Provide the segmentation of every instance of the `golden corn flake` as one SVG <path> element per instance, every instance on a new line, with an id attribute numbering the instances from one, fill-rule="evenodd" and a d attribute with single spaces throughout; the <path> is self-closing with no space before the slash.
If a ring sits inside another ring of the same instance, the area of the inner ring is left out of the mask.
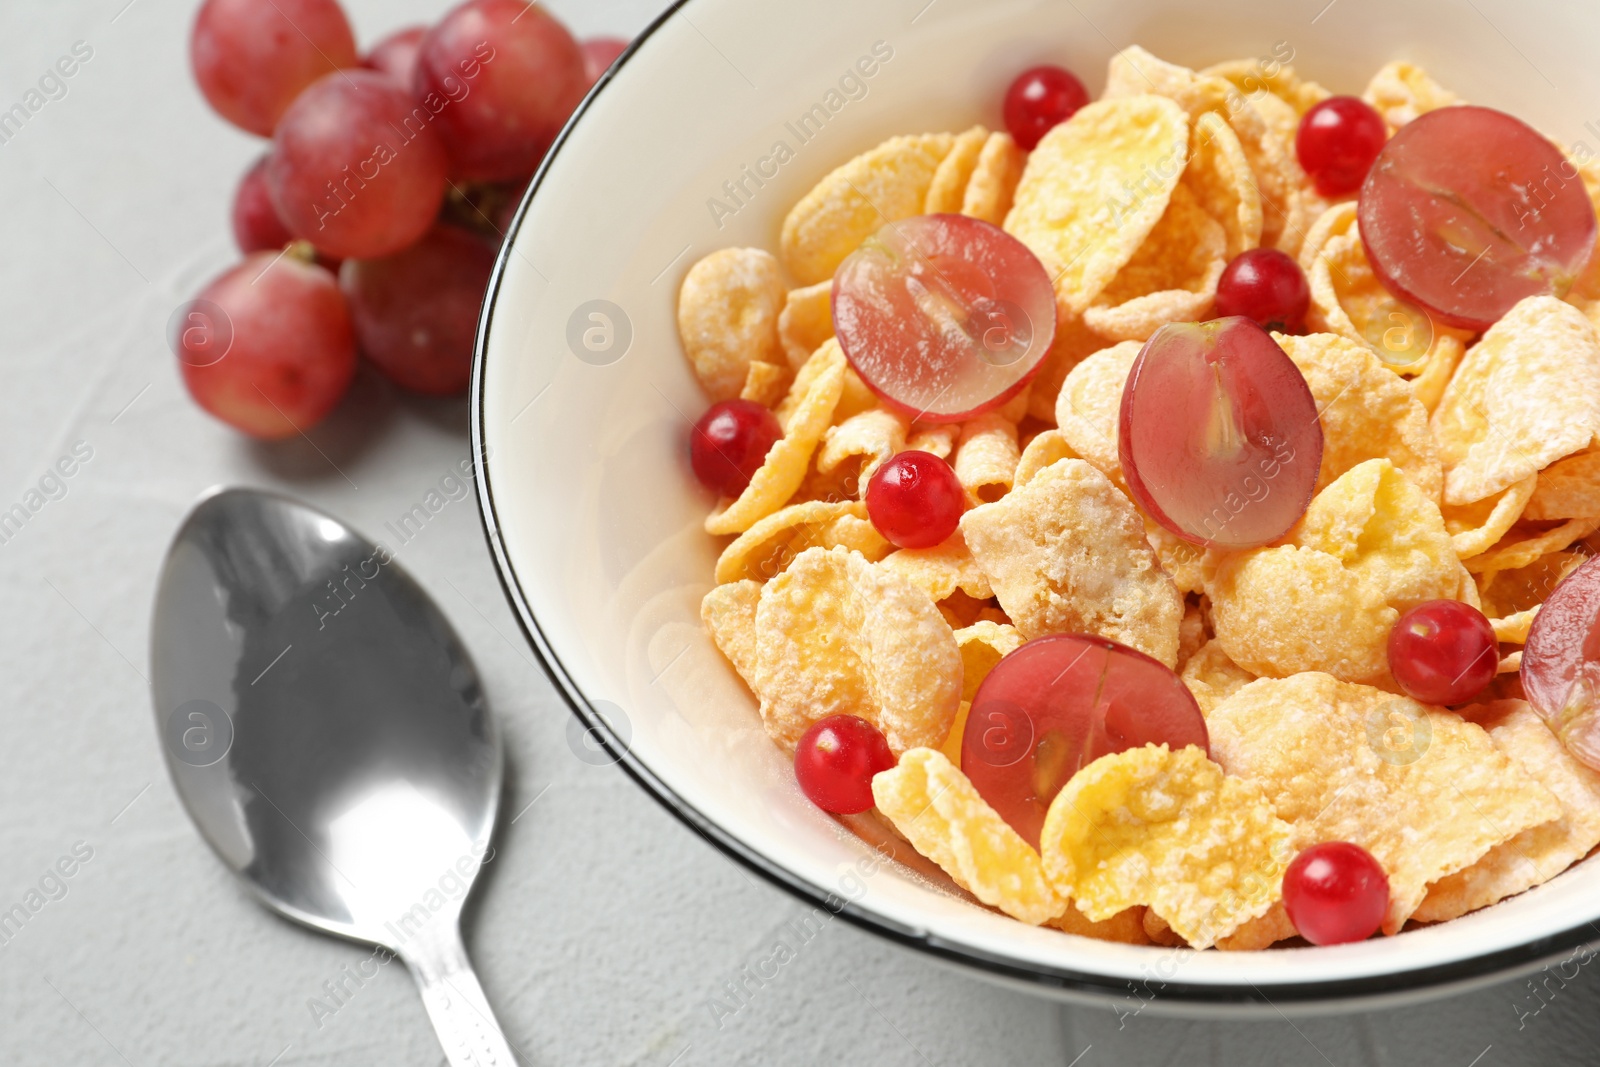
<path id="1" fill-rule="evenodd" d="M 755 630 L 756 607 L 760 597 L 761 585 L 754 581 L 745 580 L 715 586 L 701 601 L 701 618 L 714 642 L 745 682 L 753 688 L 757 644 Z"/>
<path id="2" fill-rule="evenodd" d="M 1020 455 L 1015 424 L 999 413 L 988 413 L 964 423 L 952 466 L 970 505 L 989 503 L 1002 498 L 1012 486 Z"/>
<path id="3" fill-rule="evenodd" d="M 996 132 L 990 134 L 982 149 L 963 195 L 960 213 L 998 226 L 1003 224 L 1013 204 L 1015 191 L 1020 181 L 1027 159 L 1027 153 L 1019 147 L 1009 133 Z"/>
<path id="4" fill-rule="evenodd" d="M 851 515 L 864 520 L 866 514 L 865 505 L 858 501 L 807 501 L 784 507 L 758 521 L 726 547 L 717 561 L 714 577 L 718 583 L 729 583 L 747 579 L 765 581 L 776 575 L 800 552 L 812 547 L 833 547 L 821 543 L 826 532 L 840 516 Z"/>
<path id="5" fill-rule="evenodd" d="M 867 484 L 880 465 L 905 447 L 910 422 L 903 416 L 880 406 L 852 416 L 827 430 L 817 458 L 817 469 L 823 473 L 831 473 L 848 463 L 852 465 L 851 476 L 859 487 L 856 495 L 864 495 Z"/>
<path id="6" fill-rule="evenodd" d="M 1200 71 L 1201 76 L 1219 77 L 1228 81 L 1248 99 L 1256 99 L 1262 92 L 1269 93 L 1290 105 L 1298 116 L 1302 116 L 1312 107 L 1329 97 L 1331 93 L 1319 84 L 1299 77 L 1292 67 L 1278 62 L 1261 59 L 1240 59 L 1211 66 Z"/>
<path id="7" fill-rule="evenodd" d="M 1351 469 L 1317 495 L 1285 544 L 1231 554 L 1220 563 L 1209 586 L 1215 635 L 1230 658 L 1246 670 L 1262 676 L 1282 677 L 1305 671 L 1324 671 L 1347 681 L 1388 685 L 1387 640 L 1392 625 L 1405 610 L 1429 599 L 1453 598 L 1461 589 L 1460 566 L 1438 508 L 1387 459 L 1373 459 Z"/>
<path id="8" fill-rule="evenodd" d="M 1141 342 L 1167 322 L 1201 320 L 1214 301 L 1217 283 L 1227 262 L 1228 237 L 1224 227 L 1201 207 L 1188 185 L 1181 184 L 1173 190 L 1165 213 L 1131 258 L 1083 312 L 1085 324 L 1108 339 Z"/>
<path id="9" fill-rule="evenodd" d="M 1492 326 L 1468 352 L 1446 388 L 1431 422 L 1445 468 L 1445 502 L 1464 505 L 1493 495 L 1562 458 L 1589 447 L 1600 427 L 1600 336 L 1580 311 L 1554 297 L 1540 296 L 1523 299 Z"/>
<path id="10" fill-rule="evenodd" d="M 1467 505 L 1446 505 L 1441 509 L 1446 527 L 1450 533 L 1458 556 L 1464 559 L 1481 554 L 1496 544 L 1520 518 L 1535 490 L 1537 479 L 1531 476 L 1495 495 Z"/>
<path id="11" fill-rule="evenodd" d="M 1256 678 L 1253 674 L 1240 667 L 1230 659 L 1219 641 L 1213 639 L 1204 643 L 1199 649 L 1182 667 L 1180 676 L 1194 697 L 1203 714 L 1208 715 L 1219 703 Z"/>
<path id="12" fill-rule="evenodd" d="M 1559 460 L 1539 472 L 1536 486 L 1521 516 L 1527 519 L 1537 521 L 1600 517 L 1600 450 L 1590 449 Z"/>
<path id="13" fill-rule="evenodd" d="M 906 445 L 908 450 L 925 451 L 942 459 L 948 459 L 954 450 L 960 433 L 960 425 L 947 423 L 938 425 L 915 428 Z"/>
<path id="14" fill-rule="evenodd" d="M 1545 555 L 1525 566 L 1482 575 L 1483 610 L 1491 619 L 1507 617 L 1539 606 L 1568 574 L 1588 558 L 1586 553 L 1557 551 Z"/>
<path id="15" fill-rule="evenodd" d="M 972 556 L 958 531 L 942 543 L 932 547 L 917 549 L 900 549 L 889 554 L 883 561 L 883 566 L 921 589 L 934 601 L 943 601 L 959 590 L 978 600 L 987 599 L 993 595 L 989 580 Z"/>
<path id="16" fill-rule="evenodd" d="M 1024 486 L 1040 471 L 1062 459 L 1081 458 L 1066 441 L 1059 430 L 1051 429 L 1036 434 L 1023 449 L 1014 474 L 1014 486 Z"/>
<path id="17" fill-rule="evenodd" d="M 1208 111 L 1195 120 L 1191 136 L 1190 157 L 1181 184 L 1192 192 L 1200 208 L 1221 224 L 1225 233 L 1225 254 L 1229 259 L 1259 245 L 1263 218 L 1260 196 L 1238 136 L 1217 113 Z"/>
<path id="18" fill-rule="evenodd" d="M 979 621 L 954 633 L 962 656 L 964 672 L 963 699 L 970 701 L 985 677 L 1002 658 L 1019 648 L 1024 642 L 1021 634 L 1012 625 L 988 621 Z"/>
<path id="19" fill-rule="evenodd" d="M 1143 907 L 1133 907 L 1120 912 L 1101 922 L 1095 922 L 1088 919 L 1075 907 L 1069 905 L 1061 914 L 1045 924 L 1063 932 L 1093 939 L 1135 945 L 1148 945 L 1154 943 L 1143 926 L 1148 910 Z"/>
<path id="20" fill-rule="evenodd" d="M 1442 471 L 1426 413 L 1405 382 L 1386 369 L 1366 347 L 1330 333 L 1317 333 L 1303 336 L 1274 335 L 1274 339 L 1302 372 L 1318 409 L 1324 444 L 1317 486 L 1318 491 L 1360 463 L 1384 457 L 1405 473 L 1425 496 L 1437 501 L 1442 487 Z"/>
<path id="21" fill-rule="evenodd" d="M 778 319 L 778 330 L 781 344 L 790 366 L 798 370 L 823 343 L 834 336 L 831 302 L 832 281 L 828 279 L 811 286 L 791 290 L 786 294 L 785 303 Z"/>
<path id="22" fill-rule="evenodd" d="M 1263 219 L 1261 242 L 1263 246 L 1278 248 L 1293 257 L 1324 203 L 1311 188 L 1296 158 L 1294 142 L 1299 120 L 1294 108 L 1271 94 L 1258 94 L 1248 100 L 1236 93 L 1229 99 L 1225 117 L 1237 136 L 1253 173 L 1262 203 Z"/>
<path id="23" fill-rule="evenodd" d="M 1041 835 L 1041 858 L 1049 881 L 1090 920 L 1105 920 L 1130 907 L 1144 903 L 1192 946 L 1203 949 L 1264 912 L 1279 898 L 1282 875 L 1288 862 L 1290 827 L 1275 815 L 1270 802 L 1256 783 L 1227 776 L 1194 745 L 1173 753 L 1164 745 L 1132 749 L 1095 760 L 1072 777 L 1050 805 Z"/>
<path id="24" fill-rule="evenodd" d="M 1203 592 L 1209 567 L 1215 566 L 1214 554 L 1178 537 L 1145 515 L 1144 520 L 1146 536 L 1163 570 L 1172 580 L 1181 594 Z"/>
<path id="25" fill-rule="evenodd" d="M 1179 649 L 1175 669 L 1181 674 L 1185 666 L 1208 640 L 1208 636 L 1204 614 L 1199 605 L 1186 601 L 1185 612 L 1180 622 L 1179 637 Z"/>
<path id="26" fill-rule="evenodd" d="M 981 153 L 989 138 L 989 131 L 980 124 L 956 136 L 950 150 L 937 167 L 926 195 L 923 210 L 925 214 L 960 212 L 968 184 L 975 170 Z"/>
<path id="27" fill-rule="evenodd" d="M 1204 77 L 1193 70 L 1158 58 L 1140 46 L 1135 45 L 1124 49 L 1112 57 L 1108 65 L 1106 87 L 1102 98 L 1109 100 L 1156 93 L 1178 104 L 1192 120 L 1203 113 L 1223 107 L 1236 92 L 1228 82 L 1219 77 Z"/>
<path id="28" fill-rule="evenodd" d="M 867 238 L 887 224 L 922 213 L 927 195 L 939 166 L 954 144 L 955 136 L 946 133 L 894 137 L 832 171 L 790 210 L 782 226 L 780 244 L 783 260 L 791 275 L 803 286 L 830 279 L 841 262 Z"/>
<path id="29" fill-rule="evenodd" d="M 1257 782 L 1282 818 L 1292 825 L 1295 851 L 1323 841 L 1348 841 L 1366 848 L 1384 866 L 1391 897 L 1381 929 L 1395 934 L 1420 904 L 1430 883 L 1472 864 L 1494 846 L 1560 815 L 1551 793 L 1500 752 L 1482 729 L 1453 713 L 1365 686 L 1344 683 L 1324 673 L 1302 673 L 1286 679 L 1262 679 L 1248 684 L 1213 708 L 1207 720 L 1212 755 L 1228 774 Z"/>
<path id="30" fill-rule="evenodd" d="M 1457 334 L 1461 331 L 1451 331 L 1436 329 L 1434 340 L 1427 357 L 1419 373 L 1411 380 L 1414 396 L 1431 415 L 1437 407 L 1445 389 L 1466 353 L 1466 340 Z"/>
<path id="31" fill-rule="evenodd" d="M 1600 519 L 1574 519 L 1547 531 L 1512 535 L 1501 540 L 1494 548 L 1464 561 L 1468 570 L 1474 574 L 1517 569 L 1528 566 L 1546 555 L 1566 548 L 1600 528 Z"/>
<path id="32" fill-rule="evenodd" d="M 755 361 L 748 365 L 745 382 L 739 394 L 740 398 L 770 407 L 778 403 L 786 393 L 790 375 L 787 366 Z"/>
<path id="33" fill-rule="evenodd" d="M 1540 609 L 1536 606 L 1508 616 L 1490 619 L 1497 643 L 1522 644 L 1526 643 L 1529 630 Z"/>
<path id="34" fill-rule="evenodd" d="M 788 294 L 778 262 L 770 253 L 758 249 L 728 248 L 711 253 L 691 267 L 680 288 L 677 309 L 677 323 L 684 350 L 694 372 L 709 397 L 716 402 L 738 396 L 745 383 L 751 361 L 779 363 L 784 361 L 776 323 Z"/>
<path id="35" fill-rule="evenodd" d="M 740 497 L 706 517 L 705 530 L 713 535 L 742 533 L 786 503 L 804 481 L 811 457 L 827 428 L 841 392 L 845 367 L 844 356 L 836 343 L 822 347 L 802 369 L 777 414 L 785 434 L 772 447 Z"/>
<path id="36" fill-rule="evenodd" d="M 1107 346 L 1107 341 L 1083 323 L 1081 317 L 1065 313 L 1058 306 L 1056 331 L 1052 345 L 1035 376 L 1029 390 L 1029 415 L 1044 422 L 1054 423 L 1060 390 L 1066 377 L 1083 359 Z"/>
<path id="37" fill-rule="evenodd" d="M 1600 775 L 1575 760 L 1541 718 L 1523 701 L 1502 701 L 1490 706 L 1467 709 L 1462 714 L 1485 726 L 1496 747 L 1553 794 L 1562 809 L 1559 817 L 1495 846 L 1477 862 L 1434 883 L 1413 917 L 1431 922 L 1447 920 L 1488 905 L 1542 883 L 1561 873 L 1600 843 Z"/>
<path id="38" fill-rule="evenodd" d="M 946 737 L 960 701 L 962 664 L 952 632 L 926 593 L 886 568 L 847 550 L 813 548 L 801 553 L 786 570 L 763 587 L 756 614 L 757 655 L 753 685 L 769 735 L 789 751 L 812 722 L 832 714 L 851 713 L 877 725 L 896 754 L 919 746 L 938 746 Z"/>
<path id="39" fill-rule="evenodd" d="M 1126 341 L 1090 355 L 1072 369 L 1063 383 L 1057 399 L 1056 418 L 1058 429 L 1070 448 L 1106 476 L 1120 482 L 1122 478 L 1119 455 L 1118 432 L 1122 397 L 1128 376 L 1142 347 L 1138 342 Z"/>
<path id="40" fill-rule="evenodd" d="M 1187 162 L 1188 120 L 1182 109 L 1164 97 L 1144 95 L 1090 103 L 1048 132 L 1030 155 L 1004 228 L 1034 251 L 1053 280 L 1061 306 L 1080 315 L 1137 251 L 1162 216 Z"/>
<path id="41" fill-rule="evenodd" d="M 1031 925 L 1040 925 L 1060 914 L 1066 906 L 1045 877 L 1038 853 L 985 802 L 970 782 L 942 753 L 926 746 L 905 751 L 896 767 L 876 775 L 871 784 L 877 808 L 917 850 L 937 863 L 955 882 L 983 902 Z"/>
<path id="42" fill-rule="evenodd" d="M 1068 458 L 1052 465 L 998 502 L 967 511 L 959 526 L 976 561 L 987 575 L 1002 608 L 1026 639 L 1061 632 L 1089 633 L 1123 642 L 1170 666 L 1175 665 L 1183 600 L 1145 539 L 1143 521 L 1127 497 L 1089 463 Z"/>
<path id="43" fill-rule="evenodd" d="M 1396 61 L 1385 65 L 1374 75 L 1362 95 L 1362 99 L 1375 108 L 1391 127 L 1397 128 L 1432 110 L 1464 103 L 1461 99 L 1438 84 L 1420 68 L 1410 63 Z"/>
<path id="44" fill-rule="evenodd" d="M 964 698 L 959 707 L 951 728 L 939 750 L 958 770 L 961 766 L 961 754 L 966 723 L 970 712 L 970 702 Z"/>

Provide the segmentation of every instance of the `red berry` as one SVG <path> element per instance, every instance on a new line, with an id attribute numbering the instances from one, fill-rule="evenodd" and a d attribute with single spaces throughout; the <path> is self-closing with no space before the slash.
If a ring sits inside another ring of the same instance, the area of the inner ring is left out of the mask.
<path id="1" fill-rule="evenodd" d="M 1045 65 L 1026 70 L 1013 81 L 1004 98 L 1003 117 L 1007 128 L 1020 148 L 1031 151 L 1049 130 L 1072 115 L 1089 101 L 1089 96 L 1081 82 L 1070 72 L 1060 67 Z"/>
<path id="2" fill-rule="evenodd" d="M 873 776 L 896 766 L 896 760 L 881 732 L 869 722 L 853 715 L 837 714 L 817 721 L 802 735 L 795 752 L 796 779 L 805 795 L 822 810 L 837 814 L 855 814 L 869 810 L 874 806 L 871 784 Z"/>
<path id="3" fill-rule="evenodd" d="M 294 239 L 272 203 L 265 179 L 266 156 L 262 156 L 242 177 L 236 191 L 231 218 L 233 233 L 240 250 L 246 254 L 264 250 L 278 251 Z"/>
<path id="4" fill-rule="evenodd" d="M 704 486 L 724 496 L 737 497 L 748 485 L 751 478 L 760 467 L 772 445 L 782 436 L 782 430 L 772 412 L 758 403 L 740 398 L 714 404 L 698 421 L 691 432 L 690 447 L 691 466 L 697 478 Z"/>
<path id="5" fill-rule="evenodd" d="M 409 91 L 412 81 L 420 45 L 428 30 L 426 26 L 414 26 L 394 32 L 382 40 L 369 51 L 362 61 L 364 66 L 388 74 Z"/>
<path id="6" fill-rule="evenodd" d="M 1475 698 L 1494 679 L 1498 664 L 1498 648 L 1492 625 L 1482 612 L 1467 604 L 1451 600 L 1434 600 L 1419 605 L 1402 615 L 1390 632 L 1388 647 L 1390 669 L 1401 688 L 1416 700 L 1439 705 L 1457 705 Z"/>
<path id="7" fill-rule="evenodd" d="M 1335 96 L 1316 104 L 1301 119 L 1296 138 L 1296 151 L 1301 167 L 1313 181 L 1318 193 L 1324 196 L 1341 196 L 1356 192 L 1388 138 L 1386 123 L 1374 108 L 1355 97 Z"/>
<path id="8" fill-rule="evenodd" d="M 946 540 L 956 529 L 965 506 L 964 492 L 954 472 L 946 462 L 931 453 L 913 450 L 899 453 L 879 467 L 870 480 L 866 497 L 868 516 L 878 532 L 895 545 L 904 548 L 928 548 Z"/>
<path id="9" fill-rule="evenodd" d="M 1215 317 L 1245 316 L 1265 329 L 1285 333 L 1298 333 L 1304 329 L 1304 317 L 1310 302 L 1309 288 L 1303 273 L 1294 259 L 1278 249 L 1256 248 L 1241 253 L 1230 262 L 1219 279 L 1215 304 Z"/>
<path id="10" fill-rule="evenodd" d="M 1283 878 L 1282 888 L 1285 910 L 1300 935 L 1315 945 L 1332 945 L 1364 940 L 1378 930 L 1389 903 L 1389 882 L 1380 863 L 1367 850 L 1351 842 L 1335 841 L 1314 845 L 1300 852 L 1290 864 Z"/>

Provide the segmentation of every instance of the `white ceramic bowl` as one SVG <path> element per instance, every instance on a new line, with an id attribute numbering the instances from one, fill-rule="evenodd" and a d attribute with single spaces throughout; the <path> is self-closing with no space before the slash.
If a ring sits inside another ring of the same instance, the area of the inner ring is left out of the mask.
<path id="1" fill-rule="evenodd" d="M 685 433 L 706 403 L 682 357 L 674 325 L 675 290 L 690 263 L 719 246 L 775 247 L 782 215 L 823 173 L 891 134 L 999 125 L 998 102 L 1011 75 L 1037 61 L 1065 63 L 1098 93 L 1109 55 L 1133 42 L 1188 66 L 1293 50 L 1295 68 L 1337 91 L 1358 92 L 1383 61 L 1410 58 L 1473 101 L 1518 113 L 1556 139 L 1600 149 L 1600 113 L 1584 114 L 1575 101 L 1600 99 L 1600 73 L 1588 44 L 1600 38 L 1600 7 L 1569 4 L 1535 18 L 1516 0 L 1307 0 L 1295 3 L 1092 0 L 1046 3 L 953 0 L 757 2 L 750 0 L 684 0 L 644 34 L 570 124 L 523 204 L 487 295 L 473 380 L 474 438 L 485 527 L 508 594 L 532 643 L 578 715 L 603 735 L 641 786 L 716 846 L 788 890 L 907 946 L 1037 989 L 1147 1010 L 1203 1014 L 1346 1009 L 1354 1003 L 1433 995 L 1543 965 L 1600 936 L 1600 866 L 1591 861 L 1534 891 L 1457 921 L 1349 946 L 1231 954 L 1117 945 L 1030 927 L 964 900 L 937 872 L 889 861 L 801 797 L 786 759 L 765 737 L 749 694 L 703 632 L 697 614 L 717 550 L 700 525 L 711 502 L 687 472 Z M 802 143 L 796 122 L 818 104 L 839 106 Z M 876 46 L 874 76 L 832 90 Z M 794 158 L 763 164 L 781 139 Z"/>

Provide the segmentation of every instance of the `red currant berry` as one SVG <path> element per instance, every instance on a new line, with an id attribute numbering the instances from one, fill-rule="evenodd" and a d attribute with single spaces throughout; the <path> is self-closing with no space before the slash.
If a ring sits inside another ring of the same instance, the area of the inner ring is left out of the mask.
<path id="1" fill-rule="evenodd" d="M 1341 196 L 1356 192 L 1388 138 L 1386 123 L 1374 108 L 1356 97 L 1335 96 L 1316 104 L 1301 118 L 1296 137 L 1296 153 L 1302 168 L 1312 180 L 1318 193 L 1324 196 Z"/>
<path id="2" fill-rule="evenodd" d="M 1070 72 L 1060 67 L 1046 65 L 1032 68 L 1024 72 L 1013 81 L 1004 98 L 1003 115 L 1006 126 L 1018 146 L 1030 152 L 1049 130 L 1072 115 L 1089 101 L 1088 94 L 1081 82 Z"/>
<path id="3" fill-rule="evenodd" d="M 913 450 L 899 453 L 879 467 L 870 480 L 866 497 L 868 517 L 879 533 L 900 548 L 924 548 L 940 544 L 954 532 L 964 509 L 964 492 L 953 470 L 945 461 L 927 452 Z"/>
<path id="4" fill-rule="evenodd" d="M 802 735 L 795 753 L 795 769 L 798 782 L 805 795 L 822 810 L 837 814 L 858 814 L 875 806 L 870 783 L 875 774 L 895 767 L 896 761 L 881 731 L 863 719 L 849 714 L 837 714 L 817 721 Z"/>
<path id="5" fill-rule="evenodd" d="M 772 412 L 758 403 L 740 398 L 716 403 L 695 424 L 690 436 L 690 461 L 697 479 L 706 487 L 725 496 L 736 497 L 744 491 L 753 475 L 761 466 L 770 448 L 782 435 L 782 430 Z"/>
<path id="6" fill-rule="evenodd" d="M 1498 664 L 1498 647 L 1492 625 L 1482 612 L 1467 604 L 1451 600 L 1434 600 L 1419 605 L 1402 615 L 1389 634 L 1388 651 L 1390 669 L 1400 687 L 1411 697 L 1426 703 L 1452 706 L 1476 697 L 1494 679 Z"/>
<path id="7" fill-rule="evenodd" d="M 1245 316 L 1271 332 L 1298 333 L 1304 329 L 1304 317 L 1310 302 L 1309 288 L 1303 273 L 1294 259 L 1278 249 L 1256 248 L 1241 253 L 1229 263 L 1219 279 L 1215 304 L 1215 317 Z"/>
<path id="8" fill-rule="evenodd" d="M 1336 840 L 1315 845 L 1300 852 L 1290 864 L 1283 877 L 1282 890 L 1286 912 L 1299 934 L 1314 945 L 1333 945 L 1363 940 L 1371 936 L 1381 924 L 1389 903 L 1389 885 L 1385 871 L 1375 857 L 1359 845 Z"/>

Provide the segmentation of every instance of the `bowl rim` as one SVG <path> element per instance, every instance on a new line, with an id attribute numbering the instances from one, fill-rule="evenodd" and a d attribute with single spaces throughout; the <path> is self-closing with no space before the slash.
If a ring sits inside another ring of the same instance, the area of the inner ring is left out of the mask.
<path id="1" fill-rule="evenodd" d="M 1132 985 L 1121 978 L 1057 965 L 1027 964 L 911 927 L 828 893 L 732 834 L 673 790 L 622 739 L 573 680 L 545 636 L 504 545 L 486 454 L 485 387 L 488 341 L 512 248 L 548 172 L 595 100 L 646 41 L 695 0 L 675 0 L 642 30 L 586 94 L 544 156 L 505 232 L 482 303 L 475 338 L 468 400 L 470 442 L 480 521 L 500 585 L 523 634 L 569 710 L 646 794 L 719 852 L 807 904 L 829 910 L 859 928 L 947 963 L 1031 992 L 1102 1005 L 1127 997 Z M 1155 1014 L 1174 1008 L 1242 1009 L 1250 1014 L 1287 1007 L 1305 1012 L 1391 1006 L 1400 1001 L 1432 999 L 1518 977 L 1600 940 L 1595 924 L 1583 922 L 1515 946 L 1439 964 L 1355 978 L 1288 982 L 1269 986 L 1271 996 L 1253 983 L 1165 981 L 1149 1006 Z"/>

